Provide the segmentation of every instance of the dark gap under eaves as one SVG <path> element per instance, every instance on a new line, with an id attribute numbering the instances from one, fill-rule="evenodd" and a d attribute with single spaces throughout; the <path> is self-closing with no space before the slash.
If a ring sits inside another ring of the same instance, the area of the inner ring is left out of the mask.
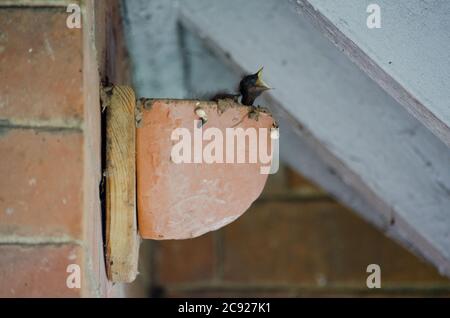
<path id="1" fill-rule="evenodd" d="M 99 195 L 101 214 L 102 239 L 104 252 L 104 256 L 105 268 L 108 268 L 106 262 L 106 204 L 106 147 L 106 128 L 107 112 L 105 106 L 106 101 L 102 101 L 102 96 L 105 97 L 106 95 L 104 88 L 110 86 L 108 79 L 104 79 L 100 88 L 101 123 L 101 178 L 99 186 Z"/>

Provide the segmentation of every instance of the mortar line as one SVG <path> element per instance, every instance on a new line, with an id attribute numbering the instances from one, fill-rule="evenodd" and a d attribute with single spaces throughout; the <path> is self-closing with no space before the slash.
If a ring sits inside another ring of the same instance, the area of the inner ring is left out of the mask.
<path id="1" fill-rule="evenodd" d="M 210 291 L 214 290 L 219 291 L 273 291 L 271 292 L 282 291 L 319 292 L 326 293 L 339 291 L 340 292 L 375 292 L 373 290 L 360 286 L 345 284 L 330 284 L 323 287 L 311 284 L 294 284 L 290 283 L 286 284 L 280 283 L 254 283 L 250 284 L 240 283 L 221 282 L 219 283 L 214 282 L 210 283 L 204 283 L 172 284 L 168 285 L 167 289 L 171 291 L 187 292 L 206 291 Z M 443 283 L 418 284 L 411 283 L 413 284 L 393 284 L 389 286 L 385 286 L 378 290 L 378 292 L 415 292 L 419 293 L 425 291 L 431 291 L 450 292 L 450 285 Z"/>
<path id="2" fill-rule="evenodd" d="M 75 239 L 68 237 L 30 237 L 4 236 L 0 238 L 0 245 L 11 245 L 30 246 L 53 245 L 74 245 L 83 246 L 82 240 Z"/>
<path id="3" fill-rule="evenodd" d="M 214 254 L 214 281 L 215 281 L 219 282 L 223 280 L 224 274 L 224 263 L 225 259 L 224 250 L 224 235 L 223 230 L 218 230 L 220 231 L 215 231 L 213 236 Z"/>
<path id="4" fill-rule="evenodd" d="M 17 0 L 9 0 L 11 1 L 6 1 L 0 2 L 0 8 L 64 8 L 68 6 L 69 4 L 74 3 L 81 5 L 79 1 L 73 0 L 46 1 L 26 0 L 19 1 Z"/>
<path id="5" fill-rule="evenodd" d="M 11 130 L 15 129 L 22 130 L 34 130 L 48 132 L 59 132 L 63 131 L 72 132 L 83 132 L 83 129 L 79 126 L 62 126 L 40 125 L 35 125 L 15 124 L 11 123 L 5 124 L 0 122 L 0 129 Z"/>

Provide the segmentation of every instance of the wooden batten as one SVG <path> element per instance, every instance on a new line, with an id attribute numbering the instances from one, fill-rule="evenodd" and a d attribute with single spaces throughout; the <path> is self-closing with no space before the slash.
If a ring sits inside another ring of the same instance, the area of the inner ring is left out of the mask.
<path id="1" fill-rule="evenodd" d="M 105 172 L 106 190 L 106 261 L 108 278 L 114 282 L 130 282 L 134 280 L 137 274 L 139 240 L 136 217 L 135 146 L 135 95 L 133 90 L 126 86 L 113 86 L 106 109 L 106 168 Z"/>

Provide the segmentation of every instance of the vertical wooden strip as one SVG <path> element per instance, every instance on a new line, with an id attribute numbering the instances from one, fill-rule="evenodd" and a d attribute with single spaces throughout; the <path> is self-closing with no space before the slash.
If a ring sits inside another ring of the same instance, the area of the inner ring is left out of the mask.
<path id="1" fill-rule="evenodd" d="M 109 280 L 116 282 L 130 282 L 134 280 L 137 274 L 139 239 L 137 230 L 136 209 L 135 154 L 135 95 L 132 89 L 126 86 L 114 86 L 112 93 L 110 103 L 107 108 L 106 125 L 106 239 L 107 269 Z"/>

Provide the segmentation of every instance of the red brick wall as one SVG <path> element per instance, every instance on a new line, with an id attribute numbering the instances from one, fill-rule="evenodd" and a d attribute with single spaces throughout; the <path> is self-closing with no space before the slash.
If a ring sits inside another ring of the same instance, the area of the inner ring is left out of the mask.
<path id="1" fill-rule="evenodd" d="M 84 1 L 82 8 L 82 29 L 70 29 L 66 27 L 67 12 L 63 2 L 46 1 L 22 1 L 20 6 L 9 6 L 4 0 L 0 4 L 0 228 L 0 296 L 98 296 L 119 295 L 121 288 L 113 289 L 106 279 L 104 265 L 99 185 L 101 178 L 101 138 L 99 94 L 100 81 L 107 76 L 115 83 L 126 83 L 128 79 L 126 57 L 122 39 L 118 1 Z M 73 263 L 81 266 L 81 289 L 70 289 L 66 287 L 67 266 Z M 46 4 L 38 7 L 34 4 Z"/>

